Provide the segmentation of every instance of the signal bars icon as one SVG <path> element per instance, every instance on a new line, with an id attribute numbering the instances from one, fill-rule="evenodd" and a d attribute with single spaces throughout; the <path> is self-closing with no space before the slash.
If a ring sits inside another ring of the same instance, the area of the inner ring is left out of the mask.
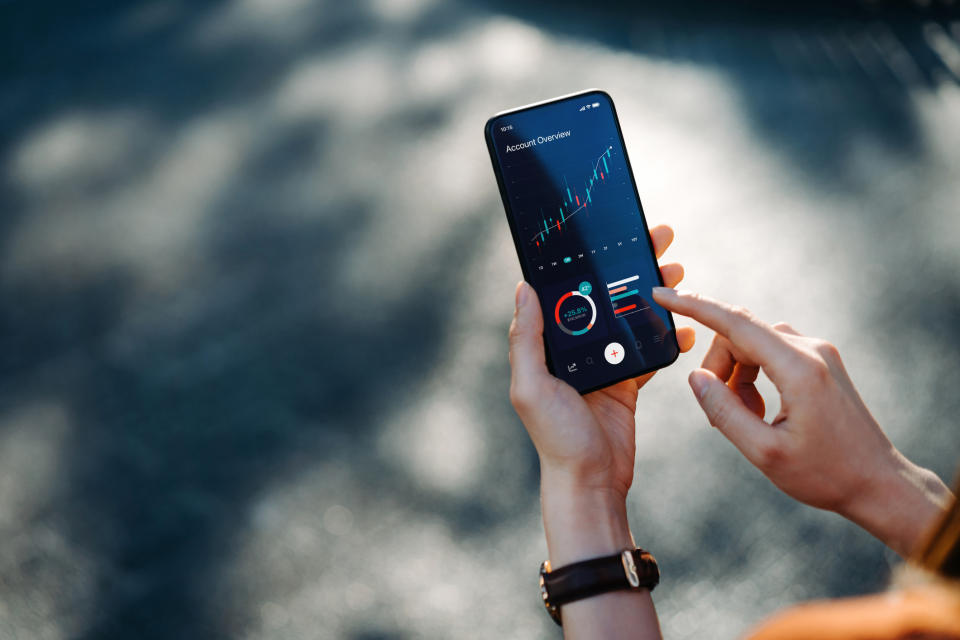
<path id="1" fill-rule="evenodd" d="M 599 102 L 595 102 L 595 103 L 583 105 L 579 110 L 580 112 L 593 108 L 597 108 L 601 105 L 600 104 Z"/>

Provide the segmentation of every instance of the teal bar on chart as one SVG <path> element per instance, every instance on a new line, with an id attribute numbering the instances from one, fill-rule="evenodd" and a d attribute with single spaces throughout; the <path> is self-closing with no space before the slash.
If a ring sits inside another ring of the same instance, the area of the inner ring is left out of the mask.
<path id="1" fill-rule="evenodd" d="M 630 291 L 619 294 L 620 295 L 611 296 L 611 301 L 615 301 L 632 295 L 636 295 L 640 292 L 636 289 Z"/>

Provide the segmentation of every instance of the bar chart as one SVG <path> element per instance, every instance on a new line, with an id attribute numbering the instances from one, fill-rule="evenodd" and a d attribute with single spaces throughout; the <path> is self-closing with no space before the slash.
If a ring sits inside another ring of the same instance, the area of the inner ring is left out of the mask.
<path id="1" fill-rule="evenodd" d="M 640 278 L 638 273 L 606 284 L 614 312 L 614 316 L 619 318 L 649 309 L 649 307 L 640 296 L 640 291 L 638 287 Z"/>

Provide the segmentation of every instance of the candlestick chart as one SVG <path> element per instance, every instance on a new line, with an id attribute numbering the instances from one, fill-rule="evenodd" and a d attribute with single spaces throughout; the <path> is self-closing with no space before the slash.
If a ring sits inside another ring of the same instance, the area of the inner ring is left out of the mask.
<path id="1" fill-rule="evenodd" d="M 611 156 L 612 146 L 608 146 L 600 155 L 593 164 L 592 174 L 583 184 L 583 195 L 581 201 L 581 194 L 577 187 L 571 188 L 566 176 L 563 177 L 564 183 L 564 189 L 560 192 L 561 203 L 558 207 L 558 218 L 548 217 L 541 212 L 541 223 L 543 228 L 539 230 L 530 238 L 538 247 L 547 240 L 552 230 L 557 234 L 561 234 L 563 229 L 576 214 L 586 210 L 592 203 L 592 193 L 595 187 L 605 182 L 610 174 L 609 165 L 607 161 Z"/>
<path id="2" fill-rule="evenodd" d="M 619 145 L 612 139 L 604 144 L 603 139 L 590 155 L 542 156 L 512 167 L 512 199 L 522 241 L 530 260 L 568 263 L 638 237 L 642 224 L 631 180 Z"/>

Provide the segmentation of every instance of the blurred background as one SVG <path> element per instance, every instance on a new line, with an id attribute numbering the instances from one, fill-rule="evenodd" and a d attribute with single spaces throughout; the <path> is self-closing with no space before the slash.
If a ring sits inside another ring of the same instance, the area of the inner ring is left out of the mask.
<path id="1" fill-rule="evenodd" d="M 321 1 L 281 0 L 26 3 L 0 2 L 0 242 L 0 637 L 42 639 L 144 638 L 351 639 L 559 637 L 540 604 L 535 573 L 544 556 L 535 452 L 507 399 L 506 334 L 520 272 L 481 135 L 482 124 L 496 111 L 588 87 L 606 88 L 615 99 L 649 220 L 678 230 L 666 259 L 685 263 L 688 287 L 748 306 L 769 322 L 782 321 L 836 343 L 866 401 L 903 453 L 951 481 L 960 455 L 956 417 L 960 412 L 960 16 L 953 2 L 539 2 L 408 0 Z M 703 355 L 711 334 L 700 328 L 697 347 L 643 389 L 637 421 L 638 461 L 630 508 L 635 539 L 657 555 L 665 578 L 654 596 L 667 638 L 733 638 L 780 607 L 812 598 L 843 596 L 884 588 L 895 559 L 875 540 L 838 517 L 797 505 L 774 490 L 704 419 L 684 380 Z M 766 384 L 770 416 L 778 407 Z"/>

